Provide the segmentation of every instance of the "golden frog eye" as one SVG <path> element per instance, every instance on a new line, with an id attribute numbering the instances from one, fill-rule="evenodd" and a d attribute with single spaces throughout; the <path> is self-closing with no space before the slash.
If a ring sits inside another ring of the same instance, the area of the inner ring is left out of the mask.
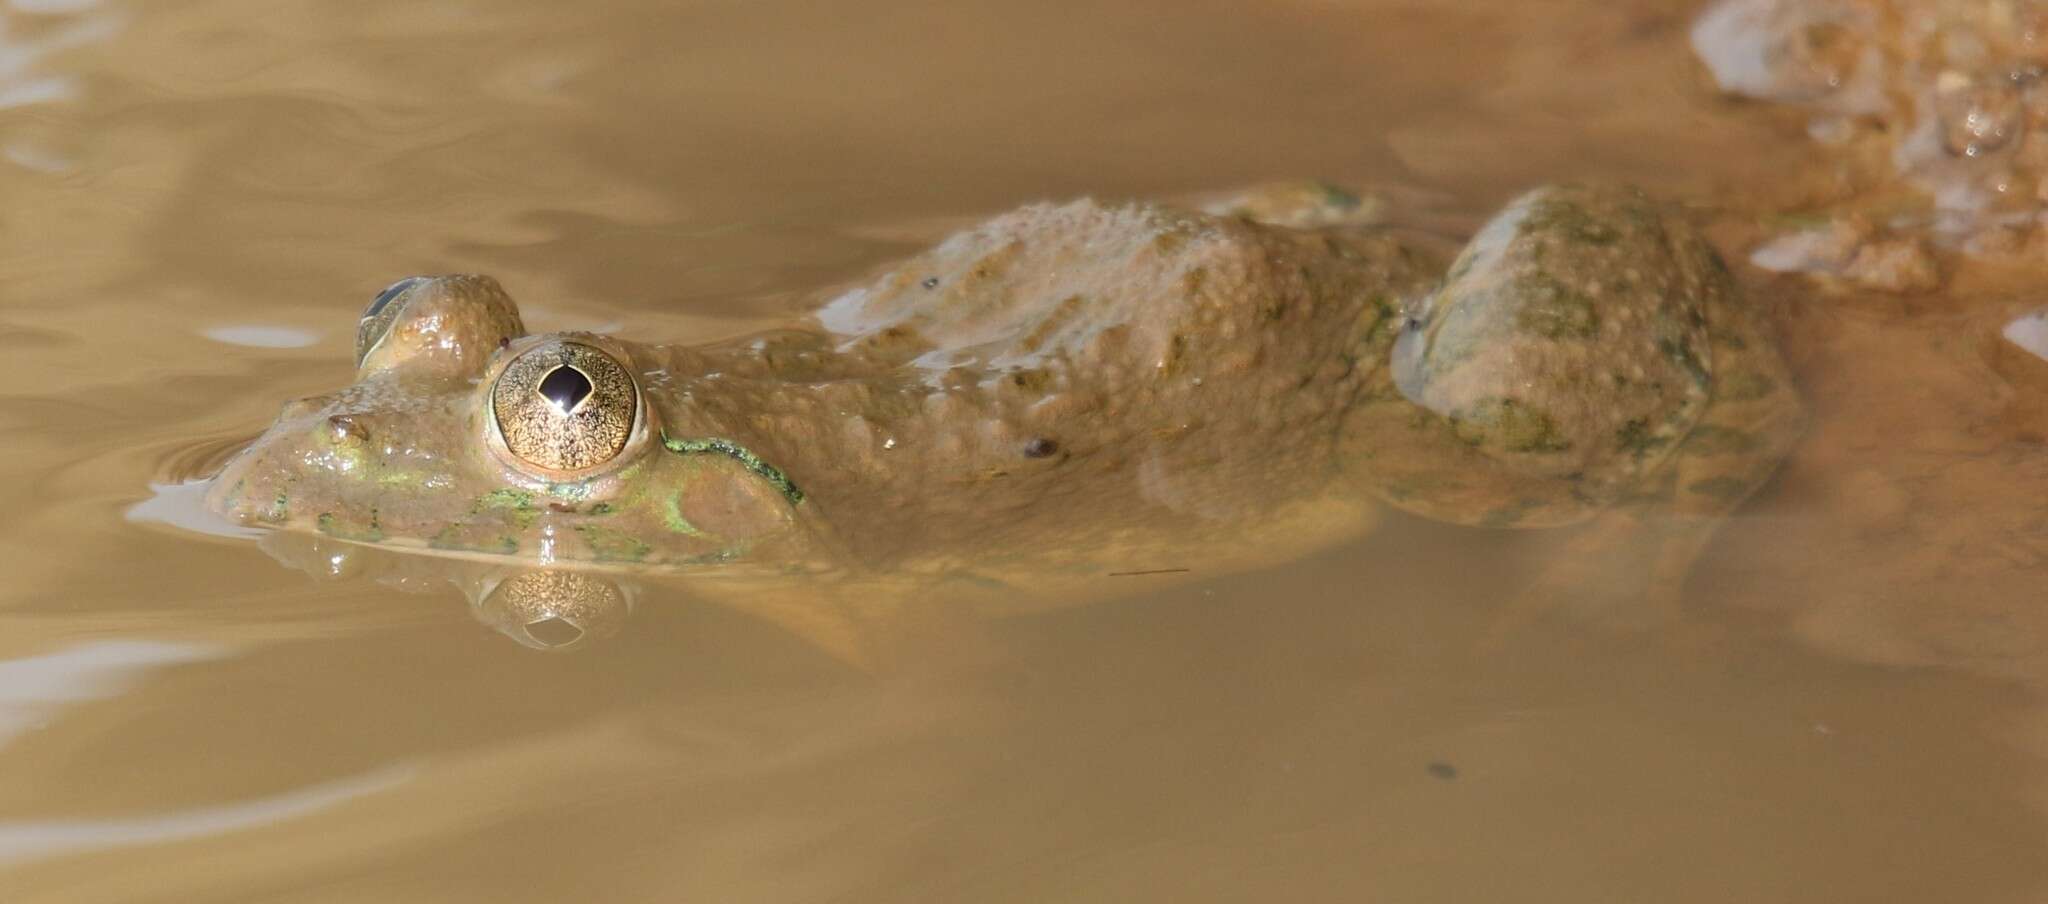
<path id="1" fill-rule="evenodd" d="M 624 367 L 601 349 L 571 341 L 560 341 L 531 348 L 505 367 L 492 387 L 491 412 L 508 451 L 526 464 L 557 471 L 582 471 L 602 465 L 621 453 L 631 436 L 638 408 L 637 385 Z"/>

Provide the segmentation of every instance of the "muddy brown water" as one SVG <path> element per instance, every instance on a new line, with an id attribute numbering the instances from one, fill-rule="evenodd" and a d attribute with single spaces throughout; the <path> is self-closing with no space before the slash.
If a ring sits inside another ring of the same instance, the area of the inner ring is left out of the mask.
<path id="1" fill-rule="evenodd" d="M 2043 611 L 2048 363 L 2000 343 L 2001 325 L 2047 301 L 2026 269 L 1959 273 L 1946 294 L 1911 299 L 1828 293 L 1742 269 L 1772 299 L 1817 420 L 1781 477 L 1731 522 L 1685 586 L 1679 611 L 1504 611 L 1562 540 L 1390 519 L 1366 539 L 1258 573 L 1123 574 L 1074 605 L 871 613 L 707 600 L 659 581 L 635 590 L 630 613 L 572 652 L 538 652 L 507 639 L 451 584 L 408 563 L 184 530 L 191 494 L 174 486 L 265 425 L 281 400 L 344 382 L 358 306 L 389 279 L 414 272 L 489 271 L 514 290 L 535 329 L 594 328 L 666 338 L 733 333 L 792 314 L 812 290 L 897 256 L 952 223 L 1034 199 L 1082 195 L 1176 197 L 1305 174 L 1375 184 L 1466 227 L 1523 186 L 1558 177 L 1626 178 L 1708 206 L 1764 196 L 1820 165 L 1795 120 L 1714 97 L 1683 46 L 1691 3 L 1514 2 L 756 2 L 626 3 L 12 0 L 0 21 L 0 499 L 0 901 L 2038 901 L 2048 894 L 2048 612 Z"/>

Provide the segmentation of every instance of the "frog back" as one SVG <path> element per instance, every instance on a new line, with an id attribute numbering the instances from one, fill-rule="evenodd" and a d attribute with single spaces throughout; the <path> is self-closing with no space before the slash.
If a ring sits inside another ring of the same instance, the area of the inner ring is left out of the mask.
<path id="1" fill-rule="evenodd" d="M 1632 497 L 1662 496 L 1689 446 L 1711 444 L 1721 407 L 1735 406 L 1764 371 L 1782 377 L 1782 365 L 1765 327 L 1709 244 L 1676 214 L 1630 189 L 1553 185 L 1522 196 L 1487 224 L 1453 264 L 1443 284 L 1405 323 L 1384 379 L 1373 388 L 1348 431 L 1370 486 L 1400 505 L 1441 520 L 1498 525 L 1544 526 L 1574 522 Z"/>

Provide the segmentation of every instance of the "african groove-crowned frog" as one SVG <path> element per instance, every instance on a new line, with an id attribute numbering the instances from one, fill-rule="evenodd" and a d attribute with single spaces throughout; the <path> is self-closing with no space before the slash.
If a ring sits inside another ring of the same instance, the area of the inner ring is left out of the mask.
<path id="1" fill-rule="evenodd" d="M 290 402 L 274 425 L 226 467 L 208 494 L 213 508 L 246 522 L 458 553 L 673 566 L 752 561 L 781 567 L 1004 555 L 1019 549 L 1110 547 L 1133 532 L 1216 527 L 1238 545 L 1262 543 L 1261 514 L 1302 499 L 1379 497 L 1434 518 L 1475 524 L 1549 526 L 1612 513 L 1588 543 L 1629 538 L 1647 559 L 1682 567 L 1710 524 L 1761 484 L 1796 432 L 1801 409 L 1768 331 L 1707 244 L 1666 210 L 1631 190 L 1548 186 L 1511 203 L 1452 262 L 1367 221 L 1357 198 L 1332 190 L 1265 193 L 1207 214 L 1148 204 L 1031 205 L 967 230 L 831 299 L 793 327 L 704 344 L 654 345 L 589 333 L 527 335 L 512 300 L 487 276 L 404 279 L 377 296 L 359 324 L 356 382 L 336 393 Z"/>

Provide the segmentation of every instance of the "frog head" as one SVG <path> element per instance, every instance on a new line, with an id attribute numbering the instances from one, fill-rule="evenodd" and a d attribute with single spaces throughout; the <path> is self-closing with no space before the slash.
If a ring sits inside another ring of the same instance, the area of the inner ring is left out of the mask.
<path id="1" fill-rule="evenodd" d="M 797 554 L 807 534 L 800 492 L 785 475 L 727 438 L 672 435 L 664 429 L 664 407 L 644 390 L 655 373 L 655 350 L 591 333 L 526 334 L 514 302 L 489 276 L 458 275 L 401 279 L 374 298 L 358 323 L 355 382 L 339 391 L 288 402 L 274 424 L 224 467 L 206 496 L 212 510 L 244 523 L 320 533 L 347 540 L 540 560 L 689 565 Z"/>

